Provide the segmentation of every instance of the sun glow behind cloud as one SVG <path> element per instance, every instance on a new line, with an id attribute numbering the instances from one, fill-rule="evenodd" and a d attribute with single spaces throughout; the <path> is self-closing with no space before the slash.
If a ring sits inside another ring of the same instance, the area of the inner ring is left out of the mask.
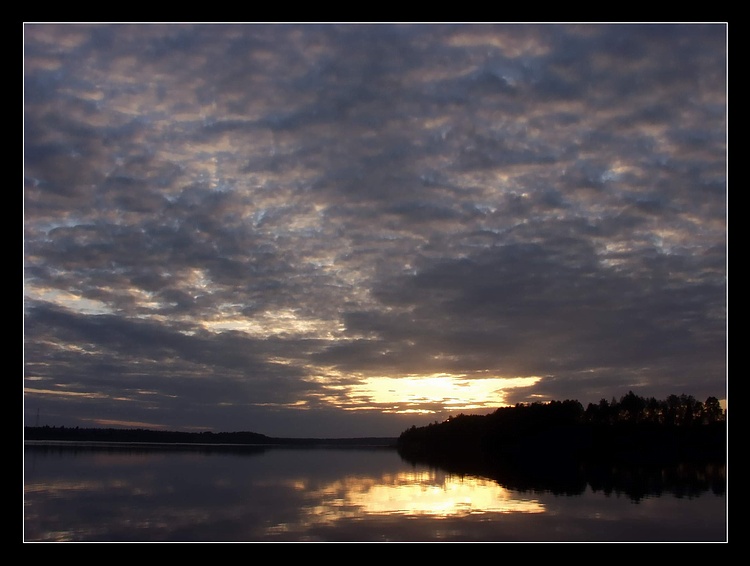
<path id="1" fill-rule="evenodd" d="M 356 404 L 350 409 L 379 408 L 384 412 L 395 413 L 433 413 L 439 411 L 457 411 L 495 408 L 505 404 L 507 390 L 519 387 L 529 387 L 541 380 L 541 376 L 505 378 L 496 377 L 480 378 L 463 374 L 455 375 L 443 373 L 429 375 L 410 375 L 402 377 L 367 377 L 347 391 L 347 397 L 354 400 Z"/>

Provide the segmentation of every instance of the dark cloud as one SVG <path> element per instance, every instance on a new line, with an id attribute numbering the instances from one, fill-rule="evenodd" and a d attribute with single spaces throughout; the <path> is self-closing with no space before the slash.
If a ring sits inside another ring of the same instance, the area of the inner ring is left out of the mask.
<path id="1" fill-rule="evenodd" d="M 495 378 L 509 385 L 495 403 L 560 398 L 594 402 L 633 390 L 646 395 L 687 394 L 726 397 L 726 25 L 634 25 L 238 25 L 46 25 L 24 25 L 24 133 L 25 407 L 34 415 L 41 406 L 53 424 L 137 422 L 170 428 L 194 427 L 298 435 L 300 426 L 312 436 L 343 429 L 356 434 L 395 434 L 414 423 L 391 411 L 416 408 L 405 401 L 380 400 L 372 380 L 394 378 L 389 387 L 421 377 L 450 375 L 464 385 Z M 427 420 L 443 417 L 441 399 L 426 398 Z"/>

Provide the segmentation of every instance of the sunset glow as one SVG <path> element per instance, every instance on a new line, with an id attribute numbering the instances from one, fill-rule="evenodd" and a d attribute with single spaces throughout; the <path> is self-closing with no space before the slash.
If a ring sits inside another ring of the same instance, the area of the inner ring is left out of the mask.
<path id="1" fill-rule="evenodd" d="M 529 387 L 538 382 L 540 377 L 495 378 L 471 377 L 464 375 L 434 374 L 425 376 L 411 375 L 397 378 L 383 377 L 365 378 L 362 383 L 349 388 L 346 395 L 353 401 L 381 407 L 384 412 L 401 413 L 429 413 L 447 410 L 455 411 L 496 408 L 505 405 L 508 390 L 518 387 Z"/>

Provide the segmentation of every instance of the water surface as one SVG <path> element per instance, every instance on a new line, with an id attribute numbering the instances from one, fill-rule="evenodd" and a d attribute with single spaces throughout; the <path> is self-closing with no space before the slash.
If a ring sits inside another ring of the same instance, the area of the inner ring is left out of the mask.
<path id="1" fill-rule="evenodd" d="M 407 463 L 393 449 L 227 447 L 226 448 L 65 445 L 26 445 L 24 463 L 24 541 L 121 542 L 433 542 L 438 541 L 521 542 L 726 542 L 726 493 L 711 481 L 681 489 L 638 489 L 637 497 L 616 483 L 585 484 L 562 493 L 527 484 L 523 486 L 466 474 L 458 475 L 424 465 Z"/>

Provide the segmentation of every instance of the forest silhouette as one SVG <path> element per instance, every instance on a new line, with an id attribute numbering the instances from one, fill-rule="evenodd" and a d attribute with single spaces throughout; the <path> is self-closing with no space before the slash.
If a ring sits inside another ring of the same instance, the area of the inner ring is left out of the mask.
<path id="1" fill-rule="evenodd" d="M 623 494 L 636 501 L 648 496 L 671 492 L 678 496 L 696 496 L 707 491 L 720 494 L 726 491 L 727 438 L 727 414 L 714 396 L 702 402 L 689 395 L 671 395 L 663 400 L 640 397 L 631 391 L 618 401 L 614 398 L 584 407 L 576 400 L 523 404 L 500 408 L 487 415 L 460 415 L 422 427 L 414 426 L 402 433 L 396 444 L 401 458 L 414 465 L 423 464 L 455 474 L 487 477 L 507 487 L 523 491 L 541 491 L 570 495 L 581 494 L 588 487 L 594 491 Z"/>
<path id="2" fill-rule="evenodd" d="M 502 458 L 506 460 L 616 460 L 633 462 L 688 461 L 724 460 L 726 456 L 726 414 L 716 397 L 709 397 L 703 403 L 688 395 L 671 395 L 664 400 L 640 397 L 631 391 L 619 400 L 602 400 L 597 404 L 591 403 L 584 409 L 581 403 L 575 400 L 540 402 L 503 407 L 487 415 L 460 415 L 422 427 L 412 427 L 401 434 L 397 443 L 400 452 L 413 457 L 428 457 L 473 459 Z"/>
<path id="3" fill-rule="evenodd" d="M 523 491 L 540 490 L 569 495 L 580 494 L 588 487 L 595 491 L 622 493 L 637 501 L 644 497 L 670 491 L 679 496 L 694 496 L 706 491 L 724 494 L 726 487 L 727 425 L 726 414 L 714 396 L 701 402 L 688 395 L 671 395 L 665 400 L 639 397 L 631 391 L 619 400 L 602 400 L 585 408 L 576 400 L 526 404 L 500 408 L 488 415 L 460 415 L 422 427 L 413 427 L 401 433 L 396 448 L 403 459 L 414 464 L 424 464 L 460 475 L 468 474 L 490 478 L 507 487 Z"/>

